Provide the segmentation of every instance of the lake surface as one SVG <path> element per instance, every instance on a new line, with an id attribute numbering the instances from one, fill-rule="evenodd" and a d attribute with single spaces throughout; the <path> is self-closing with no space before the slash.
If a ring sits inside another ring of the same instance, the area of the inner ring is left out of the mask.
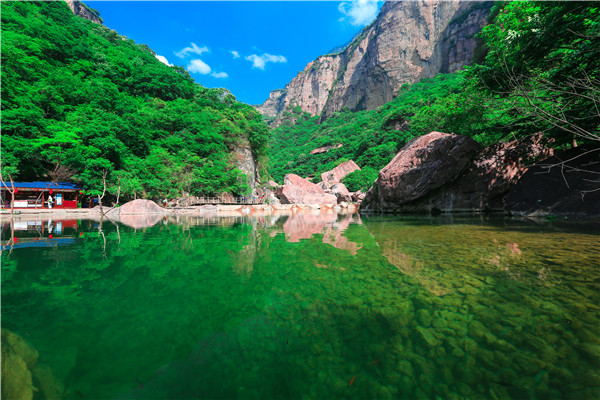
<path id="1" fill-rule="evenodd" d="M 4 225 L 2 233 L 2 327 L 20 335 L 39 351 L 40 359 L 66 387 L 66 399 L 548 399 L 591 399 L 600 397 L 600 232 L 598 224 L 579 225 L 557 221 L 517 221 L 504 219 L 433 217 L 363 217 L 330 213 L 285 216 L 166 219 L 151 227 L 140 227 L 151 222 L 45 221 Z"/>

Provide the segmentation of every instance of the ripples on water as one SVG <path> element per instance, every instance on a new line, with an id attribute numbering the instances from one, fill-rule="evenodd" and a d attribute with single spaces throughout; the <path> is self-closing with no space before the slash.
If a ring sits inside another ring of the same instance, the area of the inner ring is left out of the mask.
<path id="1" fill-rule="evenodd" d="M 39 362 L 64 398 L 169 399 L 394 399 L 590 399 L 600 397 L 599 272 L 600 259 L 598 225 L 485 219 L 372 217 L 326 213 L 281 216 L 172 219 L 124 222 L 70 221 L 56 221 L 4 224 L 2 235 L 2 327 L 23 337 L 40 352 Z M 34 383 L 47 378 L 34 371 Z M 35 398 L 51 395 L 42 389 Z"/>

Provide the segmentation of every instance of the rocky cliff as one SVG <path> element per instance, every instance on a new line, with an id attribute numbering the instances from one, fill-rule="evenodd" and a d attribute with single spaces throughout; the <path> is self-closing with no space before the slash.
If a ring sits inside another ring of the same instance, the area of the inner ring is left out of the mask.
<path id="1" fill-rule="evenodd" d="M 257 109 L 263 114 L 273 119 L 273 125 L 277 126 L 281 121 L 281 113 L 296 105 L 312 115 L 321 115 L 325 118 L 345 106 L 353 110 L 370 110 L 393 100 L 402 84 L 416 82 L 424 78 L 430 78 L 441 72 L 455 72 L 471 62 L 476 46 L 475 34 L 480 31 L 487 19 L 492 3 L 459 0 L 451 1 L 419 1 L 388 2 L 384 4 L 377 19 L 339 53 L 324 55 L 309 63 L 286 87 L 272 92 L 269 98 Z"/>
<path id="2" fill-rule="evenodd" d="M 103 22 L 96 10 L 94 10 L 77 0 L 65 0 L 65 1 L 73 12 L 74 14 L 91 21 L 100 24 L 104 23 Z"/>
<path id="3" fill-rule="evenodd" d="M 252 195 L 257 195 L 256 190 L 260 184 L 260 180 L 258 160 L 249 143 L 242 143 L 233 148 L 234 165 L 246 175 L 249 188 L 252 190 Z"/>

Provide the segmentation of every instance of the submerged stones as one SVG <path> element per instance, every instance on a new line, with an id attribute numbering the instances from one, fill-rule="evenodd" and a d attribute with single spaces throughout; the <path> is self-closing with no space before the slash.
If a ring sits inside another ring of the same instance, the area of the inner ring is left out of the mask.
<path id="1" fill-rule="evenodd" d="M 35 398 L 51 400 L 62 399 L 64 395 L 64 386 L 54 375 L 47 365 L 38 363 L 39 352 L 18 335 L 6 329 L 2 329 L 1 364 L 2 383 L 1 394 L 2 399 L 11 400 L 32 400 L 35 393 Z"/>

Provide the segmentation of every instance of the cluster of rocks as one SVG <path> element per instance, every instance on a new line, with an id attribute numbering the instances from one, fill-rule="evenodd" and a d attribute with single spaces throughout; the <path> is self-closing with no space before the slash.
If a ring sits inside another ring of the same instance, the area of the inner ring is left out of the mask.
<path id="1" fill-rule="evenodd" d="M 309 179 L 303 178 L 295 174 L 289 174 L 284 177 L 284 184 L 280 186 L 273 182 L 269 182 L 271 186 L 276 188 L 277 197 L 282 204 L 296 204 L 343 205 L 352 202 L 361 202 L 365 195 L 359 191 L 354 193 L 349 192 L 345 185 L 341 182 L 345 176 L 352 172 L 361 168 L 352 160 L 339 165 L 330 171 L 321 174 L 321 182 L 317 184 L 311 182 Z"/>
<path id="2" fill-rule="evenodd" d="M 600 192 L 594 189 L 593 177 L 600 173 L 600 164 L 594 149 L 574 149 L 552 158 L 553 152 L 540 133 L 526 139 L 500 143 L 484 148 L 470 138 L 461 135 L 434 132 L 414 139 L 405 145 L 389 164 L 380 171 L 378 178 L 367 194 L 361 205 L 361 211 L 407 213 L 414 212 L 471 212 L 492 211 L 509 212 L 521 215 L 549 215 L 600 216 Z M 565 175 L 565 160 L 569 160 L 570 164 Z"/>

